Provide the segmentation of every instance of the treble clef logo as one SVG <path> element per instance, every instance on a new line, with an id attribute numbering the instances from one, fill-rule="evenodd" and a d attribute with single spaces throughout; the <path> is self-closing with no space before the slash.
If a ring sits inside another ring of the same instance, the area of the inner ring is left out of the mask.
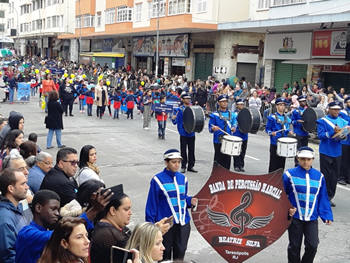
<path id="1" fill-rule="evenodd" d="M 250 206 L 253 200 L 252 193 L 248 191 L 243 194 L 241 198 L 240 203 L 237 207 L 233 208 L 230 214 L 230 217 L 224 213 L 216 211 L 211 210 L 208 205 L 207 210 L 208 218 L 217 225 L 225 227 L 231 227 L 231 233 L 235 235 L 240 235 L 244 232 L 246 228 L 251 229 L 256 229 L 264 227 L 270 223 L 274 216 L 274 212 L 267 216 L 261 216 L 253 217 L 247 212 L 244 210 Z"/>
<path id="2" fill-rule="evenodd" d="M 231 230 L 232 233 L 238 235 L 242 234 L 244 231 L 245 226 L 249 224 L 252 218 L 252 216 L 243 210 L 250 206 L 252 200 L 252 196 L 250 192 L 246 192 L 242 195 L 241 200 L 241 204 L 232 210 L 230 214 L 231 220 L 239 227 L 232 227 Z"/>

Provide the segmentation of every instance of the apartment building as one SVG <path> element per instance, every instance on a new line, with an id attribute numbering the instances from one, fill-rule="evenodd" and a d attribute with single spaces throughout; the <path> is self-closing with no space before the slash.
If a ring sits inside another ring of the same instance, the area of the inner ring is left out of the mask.
<path id="1" fill-rule="evenodd" d="M 9 47 L 13 45 L 13 41 L 11 38 L 7 37 L 6 31 L 7 25 L 7 17 L 9 5 L 8 3 L 9 1 L 4 0 L 0 0 L 0 48 Z"/>
<path id="2" fill-rule="evenodd" d="M 58 37 L 62 40 L 70 40 L 70 59 L 84 63 L 94 63 L 103 65 L 107 64 L 111 67 L 115 68 L 129 64 L 135 69 L 145 69 L 154 71 L 156 66 L 157 28 L 159 28 L 159 73 L 167 75 L 174 74 L 184 74 L 190 79 L 204 79 L 213 74 L 220 78 L 228 77 L 236 74 L 238 62 L 237 58 L 233 56 L 233 47 L 239 43 L 245 48 L 254 49 L 258 54 L 259 44 L 264 40 L 264 34 L 227 32 L 218 32 L 218 23 L 248 20 L 249 13 L 249 1 L 231 0 L 104 0 L 75 0 L 75 30 L 73 34 L 63 34 Z M 248 59 L 253 60 L 257 66 L 262 60 L 262 54 L 253 57 L 239 57 L 244 61 Z M 255 82 L 256 66 L 252 73 Z"/>
<path id="3" fill-rule="evenodd" d="M 349 30 L 350 12 L 350 1 L 346 0 L 257 0 L 250 1 L 249 16 L 248 20 L 235 23 L 222 23 L 217 26 L 219 30 L 238 32 L 246 32 L 265 33 L 264 48 L 264 63 L 260 70 L 264 77 L 264 85 L 268 87 L 274 87 L 278 90 L 282 89 L 284 83 L 292 84 L 296 81 L 300 82 L 300 78 L 306 78 L 308 82 L 321 80 L 326 86 L 331 85 L 338 89 L 345 86 L 349 92 L 350 80 L 350 45 L 346 43 Z"/>
<path id="4" fill-rule="evenodd" d="M 15 30 L 17 35 L 13 36 L 17 53 L 21 55 L 37 55 L 43 57 L 57 57 L 59 56 L 67 58 L 69 57 L 69 51 L 70 41 L 62 41 L 56 38 L 59 34 L 74 33 L 75 10 L 72 1 L 66 0 L 10 0 L 9 5 L 7 35 L 10 36 Z"/>

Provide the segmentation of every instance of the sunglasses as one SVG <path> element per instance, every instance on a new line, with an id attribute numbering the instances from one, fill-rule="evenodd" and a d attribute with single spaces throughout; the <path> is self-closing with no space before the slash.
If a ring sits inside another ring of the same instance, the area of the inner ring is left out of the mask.
<path id="1" fill-rule="evenodd" d="M 79 161 L 75 160 L 71 161 L 67 160 L 61 160 L 64 162 L 68 162 L 72 165 L 74 166 L 79 164 Z"/>

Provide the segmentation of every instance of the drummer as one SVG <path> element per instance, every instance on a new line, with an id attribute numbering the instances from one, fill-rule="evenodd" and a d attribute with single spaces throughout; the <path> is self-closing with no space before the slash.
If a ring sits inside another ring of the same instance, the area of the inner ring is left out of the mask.
<path id="1" fill-rule="evenodd" d="M 291 119 L 293 127 L 293 131 L 296 135 L 297 142 L 297 146 L 298 150 L 301 147 L 308 146 L 308 143 L 309 133 L 303 129 L 302 124 L 303 123 L 302 116 L 304 112 L 307 107 L 307 95 L 303 95 L 298 97 L 298 101 L 300 106 L 292 111 Z M 297 167 L 298 163 L 297 157 L 295 159 L 295 167 L 296 165 Z"/>
<path id="2" fill-rule="evenodd" d="M 342 108 L 342 104 L 337 101 L 328 104 L 328 115 L 322 118 L 317 121 L 317 133 L 320 140 L 319 152 L 320 154 L 320 169 L 322 173 L 325 177 L 327 187 L 328 197 L 330 201 L 331 206 L 334 207 L 336 206 L 332 199 L 334 198 L 336 191 L 336 187 L 338 178 L 340 178 L 341 161 L 342 149 L 341 140 L 347 138 L 338 137 L 337 135 L 344 127 L 348 126 L 348 122 L 339 116 L 340 111 Z"/>
<path id="3" fill-rule="evenodd" d="M 239 128 L 239 123 L 236 124 L 238 125 L 236 131 L 232 134 L 235 136 L 242 138 L 243 142 L 242 143 L 241 152 L 239 156 L 235 156 L 233 157 L 234 161 L 234 170 L 238 172 L 245 172 L 244 167 L 244 160 L 246 152 L 248 139 L 248 133 L 242 133 Z M 237 99 L 236 102 L 236 107 L 235 111 L 236 115 L 245 107 L 245 104 L 243 100 L 241 99 Z"/>
<path id="4" fill-rule="evenodd" d="M 213 134 L 214 152 L 215 150 L 214 159 L 214 164 L 219 164 L 225 168 L 229 170 L 231 163 L 231 156 L 221 153 L 220 148 L 221 150 L 221 138 L 225 135 L 224 130 L 228 135 L 232 135 L 236 130 L 237 121 L 236 118 L 236 114 L 228 110 L 228 99 L 227 95 L 220 95 L 217 100 L 219 106 L 218 111 L 210 114 L 209 117 L 209 132 Z"/>
<path id="5" fill-rule="evenodd" d="M 341 141 L 342 145 L 342 152 L 341 167 L 341 171 L 340 180 L 337 182 L 340 184 L 350 184 L 350 161 L 349 163 L 350 157 L 350 135 L 348 135 L 346 140 Z M 348 121 L 348 125 L 350 125 L 350 97 L 347 97 L 344 101 L 344 110 L 340 112 L 340 117 L 344 118 L 343 119 Z"/>
<path id="6" fill-rule="evenodd" d="M 187 171 L 195 173 L 199 172 L 193 168 L 195 164 L 195 132 L 187 133 L 185 130 L 183 124 L 183 113 L 186 107 L 191 107 L 191 96 L 185 92 L 181 95 L 181 99 L 183 104 L 177 109 L 175 111 L 172 117 L 172 121 L 175 126 L 176 124 L 180 137 L 180 147 L 182 160 L 181 163 L 181 173 L 186 173 L 186 165 L 187 167 Z"/>
<path id="7" fill-rule="evenodd" d="M 286 158 L 277 155 L 277 140 L 282 137 L 286 137 L 290 134 L 294 134 L 290 129 L 291 120 L 287 117 L 285 113 L 286 101 L 284 98 L 277 98 L 275 103 L 276 107 L 276 113 L 270 114 L 268 117 L 265 131 L 270 137 L 270 154 L 269 167 L 268 169 L 269 173 L 281 168 L 284 170 L 285 166 L 285 162 Z"/>

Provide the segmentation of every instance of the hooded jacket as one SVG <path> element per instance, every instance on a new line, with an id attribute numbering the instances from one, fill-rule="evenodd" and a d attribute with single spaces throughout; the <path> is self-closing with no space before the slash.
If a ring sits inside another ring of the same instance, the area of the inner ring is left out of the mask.
<path id="1" fill-rule="evenodd" d="M 14 204 L 7 199 L 1 196 L 0 203 L 0 215 L 1 213 L 0 222 L 0 262 L 5 263 L 15 263 L 15 244 L 18 232 L 23 227 L 28 223 L 23 215 L 22 205 L 21 204 L 16 207 L 15 208 Z"/>
<path id="2" fill-rule="evenodd" d="M 8 124 L 5 126 L 3 128 L 0 133 L 0 147 L 2 147 L 4 140 L 6 136 L 9 132 L 10 131 L 14 129 L 18 129 L 19 121 L 24 118 L 22 114 L 18 112 L 12 111 L 11 111 L 9 115 Z"/>

